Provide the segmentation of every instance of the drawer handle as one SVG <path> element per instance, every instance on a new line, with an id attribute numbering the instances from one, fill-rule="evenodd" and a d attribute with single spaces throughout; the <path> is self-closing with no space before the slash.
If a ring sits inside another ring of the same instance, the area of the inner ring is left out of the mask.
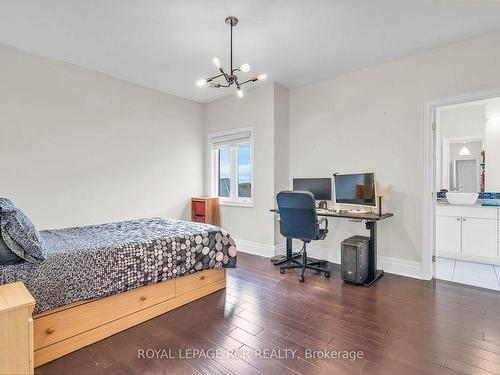
<path id="1" fill-rule="evenodd" d="M 141 296 L 140 299 L 141 301 L 145 301 L 146 300 L 146 296 Z"/>
<path id="2" fill-rule="evenodd" d="M 52 335 L 55 331 L 55 329 L 51 327 L 49 327 L 48 329 L 47 327 L 46 333 L 50 335 L 51 333 Z"/>
<path id="3" fill-rule="evenodd" d="M 201 280 L 205 280 L 205 276 L 201 276 L 200 279 Z"/>

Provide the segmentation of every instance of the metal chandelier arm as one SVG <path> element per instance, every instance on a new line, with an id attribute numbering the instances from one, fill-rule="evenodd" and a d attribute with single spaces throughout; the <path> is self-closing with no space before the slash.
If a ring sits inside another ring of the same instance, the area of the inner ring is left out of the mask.
<path id="1" fill-rule="evenodd" d="M 250 79 L 243 82 L 239 84 L 241 86 L 248 83 L 257 81 L 259 79 L 256 77 L 254 77 Z"/>
<path id="2" fill-rule="evenodd" d="M 223 87 L 225 88 L 230 87 L 231 84 L 229 83 L 226 85 L 221 84 L 217 83 L 215 83 L 211 85 L 211 87 L 218 88 Z"/>
<path id="3" fill-rule="evenodd" d="M 206 81 L 208 83 L 212 81 L 213 80 L 225 75 L 224 71 L 223 73 L 212 77 L 207 78 Z"/>
<path id="4" fill-rule="evenodd" d="M 230 84 L 230 82 L 228 74 L 224 72 L 223 68 L 222 67 L 220 68 L 219 69 L 221 73 L 222 74 L 217 77 L 223 76 L 224 76 L 224 77 L 229 84 Z"/>

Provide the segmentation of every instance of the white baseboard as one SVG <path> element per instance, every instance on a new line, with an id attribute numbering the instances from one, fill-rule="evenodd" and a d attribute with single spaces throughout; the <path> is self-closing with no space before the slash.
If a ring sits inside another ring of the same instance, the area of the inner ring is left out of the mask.
<path id="1" fill-rule="evenodd" d="M 422 263 L 407 260 L 379 255 L 378 258 L 378 268 L 383 270 L 388 273 L 419 279 L 423 279 L 422 267 Z M 314 245 L 308 245 L 308 255 L 317 259 L 324 259 L 336 264 L 340 264 L 341 260 L 340 253 L 340 249 L 334 249 L 322 247 Z"/>
<path id="2" fill-rule="evenodd" d="M 307 244 L 307 254 L 311 257 L 317 259 L 326 260 L 333 263 L 340 264 L 340 252 L 338 249 L 334 249 L 326 247 L 319 246 L 314 244 Z M 300 244 L 294 244 L 294 249 L 300 249 Z"/>
<path id="3" fill-rule="evenodd" d="M 272 257 L 277 254 L 285 254 L 285 244 L 273 245 L 267 244 L 254 242 L 240 239 L 235 239 L 236 245 L 239 252 L 242 252 L 265 257 Z"/>
<path id="4" fill-rule="evenodd" d="M 423 274 L 423 270 L 422 263 L 413 261 L 390 257 L 380 256 L 378 258 L 378 267 L 385 272 L 418 279 L 424 279 Z"/>
<path id="5" fill-rule="evenodd" d="M 274 255 L 285 255 L 286 253 L 286 243 L 284 242 L 277 245 L 275 245 L 275 247 L 274 251 L 275 251 Z"/>
<path id="6" fill-rule="evenodd" d="M 388 273 L 419 279 L 423 279 L 423 271 L 421 263 L 397 258 L 382 256 L 378 256 L 378 268 L 383 270 Z M 285 243 L 275 245 L 271 245 L 244 240 L 234 239 L 237 245 L 238 251 L 255 255 L 267 257 L 271 257 L 278 254 L 285 254 Z M 333 263 L 340 264 L 340 250 L 309 244 L 307 248 L 308 255 L 313 258 L 326 260 Z M 294 249 L 300 249 L 300 243 L 294 241 Z"/>

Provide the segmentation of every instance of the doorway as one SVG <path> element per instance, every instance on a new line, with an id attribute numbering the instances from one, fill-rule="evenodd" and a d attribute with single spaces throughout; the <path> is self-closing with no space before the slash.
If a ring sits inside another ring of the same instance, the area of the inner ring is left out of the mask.
<path id="1" fill-rule="evenodd" d="M 494 195 L 490 197 L 482 193 L 500 192 L 494 170 L 500 170 L 500 151 L 497 159 L 494 148 L 500 149 L 500 89 L 457 97 L 442 99 L 426 104 L 426 120 L 424 148 L 423 230 L 423 278 L 429 279 L 433 277 L 491 289 L 500 290 L 499 215 L 499 208 L 492 206 L 482 206 L 483 198 L 500 198 Z M 452 205 L 447 202 L 446 192 L 478 194 L 481 200 L 461 211 L 460 205 Z M 492 102 L 498 104 L 499 118 L 491 115 Z M 500 200 L 490 199 L 485 204 L 492 204 Z M 488 164 L 484 149 L 491 171 L 491 175 L 486 171 Z M 499 133 L 498 144 L 491 141 L 497 141 L 495 131 Z M 485 108 L 488 103 L 489 111 L 487 115 Z M 484 138 L 487 129 L 489 139 Z"/>

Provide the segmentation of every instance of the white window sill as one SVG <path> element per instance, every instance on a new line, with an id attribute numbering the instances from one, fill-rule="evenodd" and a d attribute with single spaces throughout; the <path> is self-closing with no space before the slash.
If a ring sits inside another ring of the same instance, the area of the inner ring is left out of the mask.
<path id="1" fill-rule="evenodd" d="M 223 200 L 219 199 L 219 205 L 224 206 L 246 207 L 253 208 L 254 206 L 253 200 L 249 201 L 229 200 Z"/>

